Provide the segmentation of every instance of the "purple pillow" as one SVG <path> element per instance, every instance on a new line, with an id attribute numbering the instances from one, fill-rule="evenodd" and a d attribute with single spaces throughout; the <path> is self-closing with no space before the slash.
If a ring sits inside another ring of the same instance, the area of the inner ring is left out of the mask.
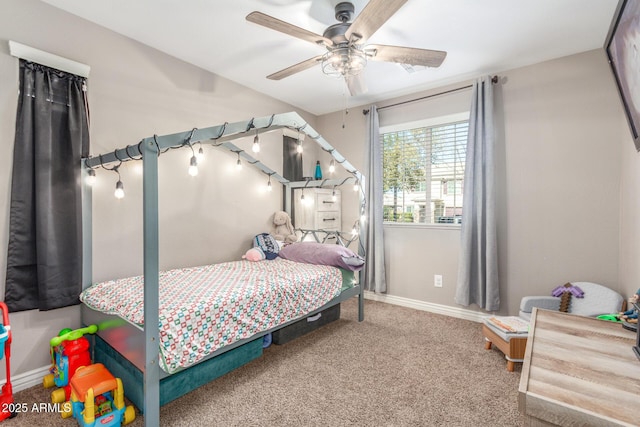
<path id="1" fill-rule="evenodd" d="M 300 262 L 318 265 L 327 265 L 342 268 L 353 271 L 357 271 L 361 269 L 365 262 L 363 258 L 349 249 L 340 245 L 334 244 L 325 244 L 313 242 L 299 242 L 284 246 L 279 252 L 278 255 L 283 258 L 292 261 Z"/>

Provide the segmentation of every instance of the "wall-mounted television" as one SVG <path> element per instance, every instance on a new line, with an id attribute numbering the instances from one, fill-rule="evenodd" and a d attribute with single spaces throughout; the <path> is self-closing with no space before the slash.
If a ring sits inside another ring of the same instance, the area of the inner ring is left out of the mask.
<path id="1" fill-rule="evenodd" d="M 618 87 L 636 149 L 640 152 L 640 0 L 620 0 L 613 18 L 609 32 L 604 47 Z"/>

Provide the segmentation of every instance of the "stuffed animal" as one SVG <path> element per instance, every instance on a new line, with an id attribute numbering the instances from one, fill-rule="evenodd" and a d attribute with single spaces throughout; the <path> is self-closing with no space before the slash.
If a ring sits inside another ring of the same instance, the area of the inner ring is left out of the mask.
<path id="1" fill-rule="evenodd" d="M 639 315 L 638 310 L 633 305 L 630 309 L 624 312 L 618 312 L 618 318 L 622 320 L 628 321 L 630 323 L 637 323 Z M 640 304 L 640 288 L 631 298 L 631 304 L 635 303 Z"/>
<path id="2" fill-rule="evenodd" d="M 246 252 L 242 257 L 242 259 L 245 259 L 249 261 L 260 261 L 265 259 L 265 255 L 263 251 L 259 248 L 255 247 L 257 248 L 252 248 L 246 251 Z"/>
<path id="3" fill-rule="evenodd" d="M 274 227 L 272 230 L 271 234 L 276 240 L 281 241 L 287 243 L 293 243 L 298 240 L 298 236 L 296 235 L 289 216 L 286 211 L 278 211 L 274 213 L 273 221 Z"/>

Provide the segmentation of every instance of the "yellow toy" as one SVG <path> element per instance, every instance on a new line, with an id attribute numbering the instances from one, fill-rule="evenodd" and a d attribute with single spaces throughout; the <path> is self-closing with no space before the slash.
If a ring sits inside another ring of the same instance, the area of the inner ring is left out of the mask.
<path id="1" fill-rule="evenodd" d="M 135 419 L 135 411 L 133 406 L 124 406 L 124 395 L 122 382 L 120 378 L 116 378 L 100 363 L 78 368 L 71 380 L 71 394 L 70 401 L 64 404 L 61 412 L 62 418 L 75 417 L 81 427 L 88 427 L 101 426 L 114 427 L 128 424 Z"/>

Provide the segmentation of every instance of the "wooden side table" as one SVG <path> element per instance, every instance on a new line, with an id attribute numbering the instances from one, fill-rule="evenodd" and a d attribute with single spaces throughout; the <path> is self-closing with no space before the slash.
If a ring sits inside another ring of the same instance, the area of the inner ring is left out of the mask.
<path id="1" fill-rule="evenodd" d="M 515 363 L 523 362 L 527 340 L 527 334 L 521 335 L 519 334 L 511 336 L 507 340 L 498 334 L 491 328 L 484 323 L 482 326 L 482 332 L 485 339 L 485 349 L 490 350 L 494 344 L 504 354 L 507 361 L 507 369 L 509 372 L 513 372 L 515 367 Z"/>
<path id="2" fill-rule="evenodd" d="M 519 408 L 526 418 L 527 425 L 544 426 L 552 425 L 567 426 L 636 426 L 640 424 L 638 405 L 640 401 L 640 363 L 632 349 L 635 342 L 634 333 L 622 328 L 621 324 L 592 318 L 539 309 L 533 309 L 529 335 L 519 388 Z"/>

